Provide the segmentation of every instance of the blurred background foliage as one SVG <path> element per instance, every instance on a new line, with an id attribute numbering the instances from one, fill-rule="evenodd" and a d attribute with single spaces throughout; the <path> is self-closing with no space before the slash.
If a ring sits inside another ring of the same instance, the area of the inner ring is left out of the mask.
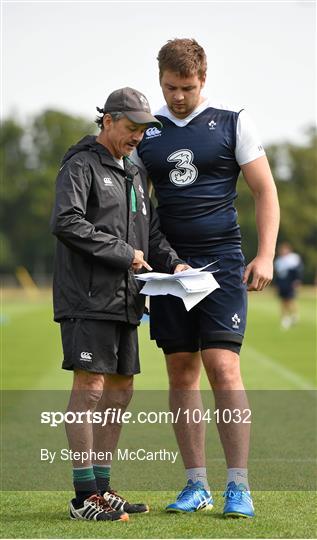
<path id="1" fill-rule="evenodd" d="M 1 244 L 0 273 L 13 274 L 18 266 L 25 266 L 36 281 L 38 275 L 48 275 L 52 273 L 54 251 L 54 239 L 50 233 L 49 226 L 50 215 L 54 198 L 54 186 L 59 164 L 66 150 L 86 134 L 97 133 L 97 125 L 81 117 L 74 117 L 58 110 L 46 110 L 24 124 L 12 117 L 3 121 L 0 138 L 1 192 L 0 239 Z M 304 282 L 309 283 L 314 282 L 316 271 L 316 249 L 317 227 L 316 215 L 317 191 L 316 187 L 317 154 L 316 150 L 317 136 L 315 128 L 307 129 L 305 143 L 301 144 L 287 143 L 266 145 L 266 150 L 277 186 L 281 208 L 281 223 L 279 241 L 288 240 L 302 257 L 305 265 Z M 236 202 L 243 239 L 243 249 L 248 261 L 256 254 L 257 239 L 252 197 L 241 175 L 238 182 L 238 198 Z"/>

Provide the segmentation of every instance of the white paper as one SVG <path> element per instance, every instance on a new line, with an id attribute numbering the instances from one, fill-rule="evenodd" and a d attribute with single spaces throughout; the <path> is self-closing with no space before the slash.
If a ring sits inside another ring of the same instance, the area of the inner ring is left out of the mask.
<path id="1" fill-rule="evenodd" d="M 207 268 L 208 268 L 217 262 L 219 261 L 217 260 L 212 263 L 210 263 L 200 268 L 190 268 L 184 271 L 178 272 L 171 275 L 174 277 L 182 277 L 187 276 L 196 275 Z M 168 275 L 170 274 L 166 274 L 164 275 Z"/>
<path id="2" fill-rule="evenodd" d="M 176 280 L 181 283 L 182 287 L 188 292 L 201 292 L 207 289 L 214 287 L 215 283 L 217 283 L 215 279 L 211 273 L 207 272 L 202 272 L 195 276 L 190 276 L 180 277 Z"/>
<path id="3" fill-rule="evenodd" d="M 207 296 L 207 295 L 211 293 L 214 289 L 212 290 L 208 290 L 201 292 L 197 293 L 193 293 L 187 294 L 187 295 L 183 300 L 186 310 L 188 311 L 191 309 Z M 219 284 L 218 287 L 216 288 L 219 288 Z"/>
<path id="4" fill-rule="evenodd" d="M 220 287 L 212 273 L 203 271 L 205 267 L 198 269 L 190 269 L 186 271 L 175 274 L 170 274 L 152 273 L 137 275 L 136 278 L 146 282 L 140 293 L 151 296 L 171 294 L 182 299 L 186 308 L 187 312 L 209 294 Z"/>
<path id="5" fill-rule="evenodd" d="M 182 277 L 193 276 L 197 275 L 208 267 L 215 263 L 211 263 L 201 268 L 190 268 L 184 271 L 172 274 L 153 272 L 144 273 L 135 275 L 136 279 L 143 281 L 148 281 L 165 279 L 169 279 L 173 280 Z"/>

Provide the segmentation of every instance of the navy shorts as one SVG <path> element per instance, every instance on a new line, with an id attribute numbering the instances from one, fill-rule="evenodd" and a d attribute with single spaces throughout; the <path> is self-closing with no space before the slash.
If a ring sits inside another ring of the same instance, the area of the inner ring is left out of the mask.
<path id="1" fill-rule="evenodd" d="M 236 252 L 204 257 L 191 257 L 185 258 L 186 262 L 194 268 L 202 267 L 210 263 L 215 262 L 211 268 L 220 287 L 187 312 L 181 299 L 170 295 L 150 297 L 150 329 L 151 339 L 156 340 L 158 347 L 162 348 L 167 355 L 178 352 L 191 352 L 211 348 L 229 349 L 239 354 L 245 331 L 247 311 L 247 286 L 242 281 L 245 268 L 245 261 L 242 252 Z"/>
<path id="2" fill-rule="evenodd" d="M 137 327 L 124 322 L 105 320 L 75 319 L 68 319 L 61 322 L 61 332 L 64 357 L 62 368 L 68 370 L 83 370 L 95 373 L 129 375 L 133 375 L 140 372 Z"/>
<path id="3" fill-rule="evenodd" d="M 285 284 L 287 285 L 280 286 L 278 289 L 278 295 L 281 299 L 285 300 L 289 300 L 294 299 L 296 295 L 296 291 L 295 287 L 291 284 Z"/>

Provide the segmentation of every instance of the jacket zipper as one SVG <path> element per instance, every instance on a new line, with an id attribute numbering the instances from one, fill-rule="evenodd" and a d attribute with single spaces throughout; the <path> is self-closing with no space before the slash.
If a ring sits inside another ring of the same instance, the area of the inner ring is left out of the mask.
<path id="1" fill-rule="evenodd" d="M 89 278 L 88 295 L 90 298 L 92 295 L 92 291 L 93 275 L 93 264 L 91 264 L 90 269 Z"/>
<path id="2" fill-rule="evenodd" d="M 127 198 L 127 226 L 126 241 L 128 244 L 129 234 L 129 228 L 130 222 L 129 224 L 130 214 L 131 192 L 133 188 L 133 180 L 126 176 L 125 178 L 127 182 L 126 184 L 127 190 L 126 188 Z"/>
<path id="3" fill-rule="evenodd" d="M 126 243 L 129 244 L 130 215 L 131 192 L 133 185 L 133 179 L 132 179 L 127 176 L 125 177 L 126 183 L 127 205 L 127 226 L 126 239 Z M 128 299 L 128 290 L 129 280 L 128 271 L 126 274 L 126 312 L 127 320 L 129 323 L 129 318 Z"/>

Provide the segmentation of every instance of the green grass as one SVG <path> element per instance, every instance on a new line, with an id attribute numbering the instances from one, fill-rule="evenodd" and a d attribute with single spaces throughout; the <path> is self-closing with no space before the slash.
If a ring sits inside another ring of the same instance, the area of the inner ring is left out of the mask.
<path id="1" fill-rule="evenodd" d="M 167 514 L 162 511 L 163 507 L 171 501 L 172 494 L 167 492 L 147 493 L 126 493 L 133 499 L 149 502 L 151 510 L 149 514 L 130 517 L 129 522 L 106 523 L 70 522 L 65 510 L 68 500 L 72 495 L 66 492 L 21 492 L 19 493 L 7 493 L 2 496 L 3 520 L 3 535 L 7 538 L 201 538 L 315 538 L 316 530 L 313 514 L 316 504 L 316 495 L 312 493 L 303 493 L 289 492 L 284 496 L 277 492 L 255 492 L 254 497 L 257 513 L 256 518 L 251 520 L 223 519 L 222 514 L 222 500 L 221 493 L 215 493 L 215 506 L 212 512 L 198 513 L 189 515 Z"/>
<path id="2" fill-rule="evenodd" d="M 245 341 L 241 354 L 241 364 L 245 384 L 248 389 L 307 389 L 316 384 L 316 367 L 315 363 L 316 345 L 316 320 L 314 292 L 312 287 L 302 291 L 299 301 L 301 321 L 289 331 L 281 330 L 279 322 L 279 307 L 272 291 L 260 294 L 254 293 L 249 295 L 249 306 L 248 327 Z M 47 293 L 36 300 L 11 299 L 4 302 L 2 318 L 2 389 L 68 389 L 71 385 L 72 374 L 59 369 L 62 357 L 59 329 L 59 325 L 52 321 L 52 311 L 50 297 Z M 135 378 L 135 389 L 166 389 L 168 385 L 163 356 L 154 343 L 149 340 L 147 324 L 142 324 L 139 330 L 142 374 Z M 207 379 L 203 377 L 202 388 L 210 388 Z"/>
<path id="3" fill-rule="evenodd" d="M 255 520 L 224 520 L 221 515 L 223 501 L 220 492 L 215 493 L 215 510 L 210 514 L 168 515 L 161 511 L 163 507 L 175 497 L 175 492 L 157 492 L 153 491 L 129 493 L 129 498 L 147 501 L 151 507 L 150 514 L 131 518 L 129 523 L 100 524 L 92 523 L 70 522 L 67 517 L 67 503 L 72 494 L 67 492 L 6 491 L 2 493 L 3 528 L 2 537 L 11 538 L 189 538 L 312 538 L 316 536 L 316 496 L 313 492 L 295 491 L 279 492 L 259 491 L 254 493 L 257 516 Z M 316 384 L 315 359 L 315 303 L 312 289 L 302 289 L 299 301 L 301 319 L 297 326 L 288 331 L 281 330 L 279 323 L 279 307 L 272 291 L 250 295 L 248 330 L 241 356 L 241 362 L 245 385 L 249 389 L 309 390 Z M 33 300 L 21 297 L 6 298 L 2 314 L 2 341 L 1 362 L 2 388 L 10 390 L 37 390 L 70 389 L 72 378 L 71 374 L 60 369 L 62 354 L 58 324 L 52 323 L 52 310 L 49 295 L 44 294 Z M 148 338 L 148 324 L 142 324 L 139 331 L 142 369 L 142 374 L 135 378 L 135 387 L 139 390 L 165 390 L 168 386 L 162 354 Z M 209 389 L 208 381 L 203 376 L 202 388 Z M 14 474 L 23 475 L 23 470 L 19 470 Z"/>

